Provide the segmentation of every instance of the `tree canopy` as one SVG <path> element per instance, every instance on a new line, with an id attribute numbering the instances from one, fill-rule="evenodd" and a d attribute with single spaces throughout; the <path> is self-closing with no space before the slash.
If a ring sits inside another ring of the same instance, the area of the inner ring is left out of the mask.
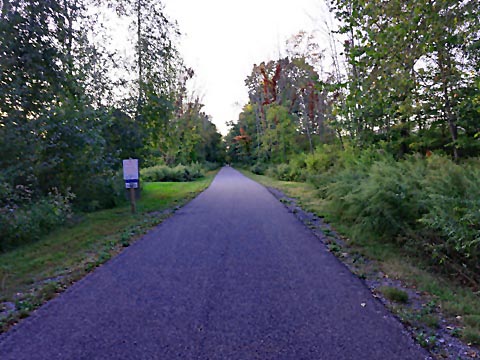
<path id="1" fill-rule="evenodd" d="M 251 74 L 246 80 L 251 100 L 229 135 L 231 156 L 236 156 L 232 149 L 237 149 L 238 159 L 282 159 L 281 152 L 297 153 L 315 148 L 318 144 L 347 141 L 360 148 L 382 146 L 399 158 L 409 153 L 444 152 L 456 159 L 478 155 L 480 150 L 479 63 L 479 8 L 476 1 L 387 1 L 331 0 L 328 4 L 339 25 L 337 29 L 330 32 L 333 43 L 343 41 L 341 54 L 333 53 L 335 66 L 330 66 L 324 54 L 326 49 L 320 49 L 311 36 L 302 31 L 287 44 L 287 57 L 255 65 Z M 240 131 L 250 136 L 248 154 L 245 141 Z M 286 138 L 289 145 L 281 143 Z M 342 70 L 339 64 L 346 64 Z"/>

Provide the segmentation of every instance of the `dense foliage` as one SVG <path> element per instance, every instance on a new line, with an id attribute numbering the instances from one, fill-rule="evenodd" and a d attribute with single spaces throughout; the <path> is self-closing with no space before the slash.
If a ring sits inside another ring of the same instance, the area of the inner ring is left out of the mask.
<path id="1" fill-rule="evenodd" d="M 342 106 L 338 107 L 338 120 L 335 124 L 360 143 L 375 143 L 379 141 L 388 141 L 394 151 L 401 155 L 413 151 L 442 150 L 452 155 L 457 160 L 463 156 L 479 155 L 480 143 L 477 138 L 480 131 L 479 110 L 479 38 L 480 26 L 478 2 L 472 0 L 462 1 L 452 0 L 430 1 L 337 1 L 332 2 L 332 10 L 341 22 L 340 32 L 346 35 L 344 50 L 349 64 L 347 81 L 342 83 Z"/>
<path id="2" fill-rule="evenodd" d="M 193 75 L 193 71 L 185 67 L 175 47 L 175 40 L 179 33 L 175 23 L 167 18 L 160 0 L 117 0 L 107 1 L 85 0 L 49 0 L 45 1 L 9 0 L 1 2 L 0 25 L 0 167 L 0 250 L 39 236 L 67 219 L 73 208 L 91 210 L 114 206 L 123 193 L 118 180 L 122 158 L 139 158 L 142 166 L 162 162 L 172 164 L 223 160 L 222 138 L 197 99 L 189 99 L 185 84 Z M 121 52 L 105 47 L 109 42 L 108 34 L 98 17 L 103 13 L 131 22 L 130 31 L 134 36 L 129 48 L 136 56 L 132 60 Z M 91 12 L 93 6 L 99 12 Z"/>
<path id="3" fill-rule="evenodd" d="M 204 168 L 198 163 L 194 163 L 186 166 L 180 164 L 173 167 L 170 167 L 166 165 L 156 165 L 151 167 L 145 168 L 141 170 L 141 176 L 142 180 L 146 181 L 155 182 L 180 182 L 191 181 L 204 176 L 205 172 Z"/>
<path id="4" fill-rule="evenodd" d="M 423 254 L 433 265 L 441 265 L 446 272 L 453 270 L 471 285 L 480 282 L 480 269 L 478 265 L 480 257 L 480 219 L 478 210 L 480 203 L 480 192 L 478 160 L 460 166 L 447 157 L 433 155 L 426 159 L 416 156 L 409 156 L 399 162 L 386 152 L 371 150 L 357 154 L 347 151 L 339 152 L 334 166 L 320 176 L 314 177 L 312 181 L 319 189 L 321 196 L 325 199 L 326 211 L 333 220 L 342 222 L 350 227 L 352 238 L 358 241 L 367 241 L 372 240 L 394 243 L 401 246 L 407 251 L 416 255 Z"/>
<path id="5" fill-rule="evenodd" d="M 421 255 L 447 271 L 460 275 L 470 283 L 480 283 L 480 217 L 479 213 L 480 179 L 479 172 L 480 136 L 480 9 L 476 1 L 389 1 L 333 0 L 328 2 L 339 27 L 331 33 L 329 49 L 319 49 L 312 36 L 300 33 L 287 44 L 287 57 L 256 64 L 246 82 L 249 92 L 249 100 L 227 137 L 228 156 L 230 161 L 248 166 L 252 172 L 271 176 L 286 181 L 309 181 L 316 185 L 325 205 L 325 215 L 349 228 L 351 237 L 357 241 L 377 241 L 393 243 L 416 255 Z"/>

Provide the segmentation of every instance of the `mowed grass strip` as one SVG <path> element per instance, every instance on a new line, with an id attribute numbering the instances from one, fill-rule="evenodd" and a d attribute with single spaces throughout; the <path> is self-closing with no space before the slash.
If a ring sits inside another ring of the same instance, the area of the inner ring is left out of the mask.
<path id="1" fill-rule="evenodd" d="M 176 208 L 183 205 L 209 186 L 217 171 L 208 173 L 206 177 L 190 182 L 180 182 L 144 183 L 141 198 L 137 204 L 137 211 L 135 215 L 131 214 L 129 203 L 119 207 L 86 214 L 75 224 L 60 228 L 40 240 L 0 255 L 0 332 L 5 331 L 20 318 L 28 316 L 29 312 L 54 296 L 95 268 L 120 252 L 133 241 L 174 212 Z"/>
<path id="2" fill-rule="evenodd" d="M 280 190 L 288 196 L 296 199 L 298 204 L 305 210 L 314 213 L 319 216 L 323 216 L 321 214 L 322 205 L 323 201 L 316 195 L 317 189 L 312 184 L 305 182 L 283 181 L 271 178 L 264 175 L 258 175 L 246 170 L 237 169 L 246 176 L 254 180 L 267 187 L 275 188 Z"/>
<path id="3" fill-rule="evenodd" d="M 375 265 L 391 278 L 400 279 L 405 283 L 432 298 L 438 309 L 448 321 L 457 327 L 451 332 L 456 336 L 460 336 L 467 343 L 480 345 L 480 292 L 476 292 L 470 288 L 461 286 L 451 279 L 447 279 L 431 270 L 423 259 L 413 257 L 404 253 L 401 249 L 389 243 L 382 243 L 372 239 L 367 242 L 347 242 L 348 252 L 358 253 L 375 262 Z M 265 186 L 279 189 L 288 196 L 296 199 L 303 209 L 330 220 L 327 212 L 323 206 L 324 202 L 318 195 L 318 191 L 312 184 L 300 182 L 293 182 L 276 180 L 263 175 L 257 175 L 245 170 L 239 170 L 245 175 Z M 343 224 L 336 222 L 331 222 L 337 231 L 344 235 L 349 236 L 349 229 Z M 425 325 L 431 327 L 430 321 L 424 321 Z"/>

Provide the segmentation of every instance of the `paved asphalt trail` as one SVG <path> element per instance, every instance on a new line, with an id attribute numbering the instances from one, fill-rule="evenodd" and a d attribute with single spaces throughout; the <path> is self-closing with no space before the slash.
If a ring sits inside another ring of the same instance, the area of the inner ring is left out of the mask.
<path id="1" fill-rule="evenodd" d="M 370 293 L 365 286 L 331 255 L 319 241 L 264 188 L 230 168 L 224 168 L 205 192 L 121 254 L 79 282 L 0 338 L 0 359 L 228 359 L 389 359 L 424 359 L 429 356 L 411 340 L 402 327 Z"/>

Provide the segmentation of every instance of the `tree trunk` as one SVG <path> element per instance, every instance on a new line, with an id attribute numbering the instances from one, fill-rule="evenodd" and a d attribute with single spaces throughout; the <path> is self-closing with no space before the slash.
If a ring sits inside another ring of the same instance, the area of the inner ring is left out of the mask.
<path id="1" fill-rule="evenodd" d="M 344 152 L 345 148 L 342 135 L 340 130 L 338 129 L 336 129 L 337 135 L 340 141 L 341 147 L 341 148 Z"/>
<path id="2" fill-rule="evenodd" d="M 261 125 L 261 121 L 259 109 L 259 102 L 257 102 L 258 106 L 255 109 L 255 116 L 256 126 L 257 138 L 256 136 L 257 144 L 257 157 L 259 156 L 261 147 L 261 138 L 262 132 Z"/>
<path id="3" fill-rule="evenodd" d="M 363 129 L 362 125 L 362 121 L 358 114 L 353 113 L 353 120 L 355 124 L 356 136 L 360 137 Z M 352 60 L 352 72 L 354 88 L 357 90 L 359 89 L 358 82 L 359 76 L 357 67 L 353 57 Z M 350 45 L 351 49 L 355 49 L 355 36 L 352 22 L 350 25 L 350 40 L 351 44 Z M 354 106 L 356 113 L 361 108 L 356 102 Z M 352 4 L 350 4 L 350 9 L 349 9 L 351 18 L 353 15 L 353 11 Z"/>
<path id="4" fill-rule="evenodd" d="M 307 137 L 308 137 L 310 153 L 313 153 L 313 145 L 311 136 L 308 122 L 307 121 L 306 127 Z"/>
<path id="5" fill-rule="evenodd" d="M 444 93 L 445 99 L 445 115 L 446 115 L 449 128 L 451 137 L 454 144 L 453 143 L 453 148 L 454 160 L 457 161 L 459 160 L 460 156 L 457 145 L 458 135 L 458 128 L 456 122 L 455 116 L 452 111 L 449 96 L 448 98 L 448 93 L 445 89 Z"/>
<path id="6" fill-rule="evenodd" d="M 449 74 L 452 67 L 450 55 L 448 52 L 448 49 L 440 49 L 444 51 L 439 51 L 439 58 L 438 58 L 441 75 L 444 101 L 444 111 L 445 115 L 448 125 L 450 134 L 453 144 L 453 150 L 454 160 L 458 161 L 460 157 L 459 151 L 457 146 L 458 136 L 458 128 L 456 122 L 456 118 L 452 108 L 451 99 L 449 92 L 449 85 L 451 85 L 449 79 Z"/>
<path id="7" fill-rule="evenodd" d="M 400 136 L 401 134 L 400 152 L 399 157 L 402 158 L 406 155 L 408 151 L 407 140 L 409 136 L 409 132 L 407 126 L 407 120 L 403 116 L 400 121 L 401 121 L 401 125 Z"/>

